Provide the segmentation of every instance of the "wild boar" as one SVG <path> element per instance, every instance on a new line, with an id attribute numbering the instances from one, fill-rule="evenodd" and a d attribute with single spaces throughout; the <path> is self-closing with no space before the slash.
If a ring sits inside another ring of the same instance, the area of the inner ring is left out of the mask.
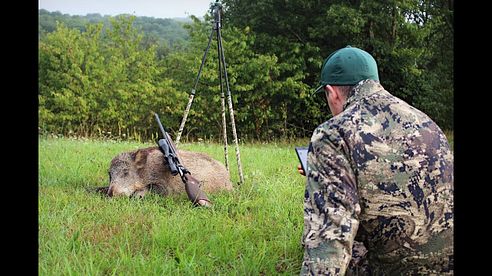
<path id="1" fill-rule="evenodd" d="M 162 153 L 158 147 L 149 147 L 119 154 L 111 160 L 109 171 L 109 187 L 103 188 L 98 188 L 100 192 L 106 192 L 108 196 L 122 196 L 143 197 L 147 192 L 152 191 L 156 192 L 164 196 L 185 193 L 185 186 L 179 175 L 173 176 Z M 225 190 L 229 191 L 233 190 L 233 186 L 230 180 L 230 176 L 224 165 L 203 153 L 193 152 L 183 150 L 179 150 L 178 153 L 184 166 L 191 172 L 191 176 L 195 178 L 199 181 L 199 188 L 206 193 L 212 193 Z"/>

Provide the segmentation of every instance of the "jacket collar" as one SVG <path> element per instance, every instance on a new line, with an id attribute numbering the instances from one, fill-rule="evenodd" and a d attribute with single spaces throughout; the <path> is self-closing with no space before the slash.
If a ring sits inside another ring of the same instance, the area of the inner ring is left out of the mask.
<path id="1" fill-rule="evenodd" d="M 376 81 L 370 79 L 366 79 L 361 81 L 355 85 L 349 94 L 345 104 L 344 103 L 343 110 L 344 110 L 356 102 L 371 95 L 384 89 L 380 83 Z"/>

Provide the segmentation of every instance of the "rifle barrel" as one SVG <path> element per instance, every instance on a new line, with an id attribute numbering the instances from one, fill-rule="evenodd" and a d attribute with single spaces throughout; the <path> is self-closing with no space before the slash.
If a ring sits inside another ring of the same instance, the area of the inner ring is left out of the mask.
<path id="1" fill-rule="evenodd" d="M 163 138 L 168 138 L 166 137 L 165 136 L 166 133 L 157 113 L 154 113 L 155 117 L 160 129 L 163 136 L 164 136 Z"/>

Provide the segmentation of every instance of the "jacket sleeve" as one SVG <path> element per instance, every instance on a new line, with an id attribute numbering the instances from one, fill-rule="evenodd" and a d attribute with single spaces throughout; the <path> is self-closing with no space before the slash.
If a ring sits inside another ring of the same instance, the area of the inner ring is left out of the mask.
<path id="1" fill-rule="evenodd" d="M 352 256 L 352 247 L 359 224 L 358 216 L 360 212 L 357 191 L 357 180 L 349 161 L 350 156 L 348 146 L 335 129 L 329 129 L 317 128 L 314 133 L 309 146 L 307 181 L 304 204 L 304 227 L 302 243 L 304 247 L 304 260 L 302 266 L 301 275 L 344 275 Z"/>

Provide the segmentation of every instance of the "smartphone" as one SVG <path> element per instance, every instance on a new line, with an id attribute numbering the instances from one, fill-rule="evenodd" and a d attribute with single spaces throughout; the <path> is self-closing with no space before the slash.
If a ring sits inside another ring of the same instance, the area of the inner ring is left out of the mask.
<path id="1" fill-rule="evenodd" d="M 307 173 L 307 161 L 308 147 L 295 147 L 295 150 L 297 154 L 299 160 L 301 164 L 303 170 L 306 175 Z"/>

